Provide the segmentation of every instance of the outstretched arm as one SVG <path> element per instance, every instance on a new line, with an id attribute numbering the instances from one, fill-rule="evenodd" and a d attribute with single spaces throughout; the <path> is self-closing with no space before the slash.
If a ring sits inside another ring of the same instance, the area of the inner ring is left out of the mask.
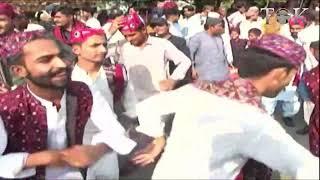
<path id="1" fill-rule="evenodd" d="M 161 116 L 166 115 L 175 112 L 175 109 L 178 105 L 177 96 L 175 96 L 179 94 L 176 94 L 177 90 L 173 90 L 175 91 L 162 92 L 146 99 L 136 105 L 136 111 L 138 116 L 139 122 L 139 126 L 137 127 L 137 131 L 144 133 L 152 137 L 160 137 L 164 135 L 164 131 L 163 129 L 165 124 L 164 123 Z"/>
<path id="2" fill-rule="evenodd" d="M 300 145 L 288 134 L 284 130 L 279 123 L 266 114 L 256 114 L 250 117 L 254 117 L 248 120 L 246 126 L 247 131 L 245 136 L 247 140 L 240 148 L 243 154 L 249 157 L 264 163 L 270 167 L 278 170 L 297 179 L 319 179 L 319 159 L 315 157 L 306 149 Z"/>
<path id="3" fill-rule="evenodd" d="M 2 120 L 0 116 L 0 166 L 1 164 L 0 173 L 0 177 L 7 178 L 24 178 L 32 176 L 36 174 L 35 168 L 38 166 L 60 166 L 64 164 L 58 151 L 40 151 L 35 153 L 19 152 L 3 154 L 7 146 L 8 136 L 7 138 L 7 133 Z"/>

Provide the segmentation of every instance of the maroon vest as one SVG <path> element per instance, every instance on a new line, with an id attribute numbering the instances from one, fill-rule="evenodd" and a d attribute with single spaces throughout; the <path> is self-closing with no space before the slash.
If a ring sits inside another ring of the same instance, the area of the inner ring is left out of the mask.
<path id="1" fill-rule="evenodd" d="M 30 93 L 25 84 L 6 94 L 0 95 L 0 115 L 3 121 L 8 137 L 8 143 L 4 154 L 19 152 L 24 152 L 33 153 L 39 151 L 47 150 L 47 123 L 46 108 L 32 95 Z M 85 126 L 90 116 L 93 101 L 91 93 L 88 87 L 84 83 L 72 81 L 70 81 L 67 87 L 66 108 L 67 106 L 67 121 L 66 128 L 68 140 L 68 146 L 76 144 L 82 144 L 82 140 Z M 45 167 L 39 167 L 35 169 L 37 174 L 29 179 L 44 179 L 45 175 Z"/>
<path id="2" fill-rule="evenodd" d="M 118 64 L 110 65 L 104 64 L 103 67 L 106 73 L 106 76 L 108 80 L 108 84 L 113 94 L 114 98 L 113 97 L 114 103 L 116 103 L 121 100 L 121 99 L 123 95 L 126 84 L 126 80 L 127 76 L 126 72 L 127 72 L 124 65 L 120 64 L 116 63 Z"/>

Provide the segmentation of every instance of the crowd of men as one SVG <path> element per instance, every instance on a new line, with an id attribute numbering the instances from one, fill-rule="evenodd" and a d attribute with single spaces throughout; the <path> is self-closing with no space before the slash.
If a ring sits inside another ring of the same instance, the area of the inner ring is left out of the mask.
<path id="1" fill-rule="evenodd" d="M 286 23 L 279 22 L 276 9 L 263 18 L 258 7 L 248 5 L 247 1 L 237 1 L 235 13 L 229 14 L 226 8 L 206 5 L 199 11 L 192 5 L 179 6 L 175 1 L 165 0 L 147 10 L 131 7 L 125 13 L 118 7 L 96 11 L 94 7 L 83 6 L 78 13 L 69 5 L 54 5 L 38 12 L 31 18 L 10 3 L 0 3 L 0 179 L 151 179 L 271 179 L 273 169 L 294 179 L 319 179 L 319 8 L 309 9 L 299 15 L 291 15 Z M 297 134 L 308 134 L 310 147 L 306 149 L 297 143 L 274 118 L 277 102 L 281 102 L 283 123 L 290 127 L 296 126 L 293 118 L 302 107 L 305 126 Z"/>

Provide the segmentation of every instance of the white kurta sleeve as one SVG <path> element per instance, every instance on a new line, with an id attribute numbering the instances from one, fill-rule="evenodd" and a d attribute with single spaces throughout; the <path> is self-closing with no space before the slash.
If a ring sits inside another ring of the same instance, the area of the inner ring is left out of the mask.
<path id="1" fill-rule="evenodd" d="M 233 54 L 231 45 L 230 40 L 230 36 L 228 32 L 229 31 L 225 32 L 222 36 L 224 48 L 226 57 L 229 64 L 232 64 L 233 62 Z"/>
<path id="2" fill-rule="evenodd" d="M 162 120 L 162 116 L 174 112 L 174 105 L 177 97 L 175 95 L 177 91 L 170 91 L 166 92 L 162 92 L 153 96 L 152 96 L 137 104 L 136 109 L 139 121 L 139 126 L 135 129 L 137 129 L 137 131 L 141 132 L 153 137 L 160 137 L 164 135 L 164 127 L 165 123 Z"/>
<path id="3" fill-rule="evenodd" d="M 121 124 L 117 121 L 116 116 L 111 109 L 108 103 L 100 96 L 98 91 L 93 92 L 93 104 L 91 113 L 90 117 L 95 126 L 99 128 L 100 132 L 94 135 L 92 139 L 92 144 L 104 143 L 120 154 L 126 154 L 130 153 L 132 149 L 136 146 L 136 143 L 125 135 L 125 131 Z"/>
<path id="4" fill-rule="evenodd" d="M 135 91 L 133 86 L 130 80 L 128 80 L 128 82 L 125 88 L 123 99 L 123 105 L 125 109 L 125 113 L 124 114 L 132 118 L 133 118 L 137 117 L 136 112 L 136 105 L 138 101 L 136 97 Z M 129 77 L 128 77 L 129 79 L 131 78 Z"/>
<path id="5" fill-rule="evenodd" d="M 315 157 L 306 149 L 300 145 L 288 134 L 284 130 L 279 123 L 266 114 L 258 113 L 253 113 L 245 117 L 247 118 L 246 123 L 243 123 L 246 133 L 244 133 L 244 142 L 241 146 L 241 150 L 243 154 L 258 161 L 262 162 L 273 169 L 276 169 L 285 174 L 296 178 L 297 179 L 319 179 L 319 159 Z"/>
<path id="6" fill-rule="evenodd" d="M 176 69 L 174 71 L 171 76 L 172 79 L 177 80 L 181 80 L 185 77 L 186 73 L 190 67 L 191 65 L 191 60 L 184 54 L 174 46 L 171 42 L 167 41 L 165 43 L 165 57 L 173 61 L 175 65 L 177 65 Z"/>
<path id="7" fill-rule="evenodd" d="M 24 152 L 18 153 L 11 153 L 4 155 L 3 154 L 6 148 L 7 144 L 7 134 L 2 120 L 0 116 L 0 167 L 1 165 L 0 172 L 0 177 L 5 178 L 22 178 L 29 177 L 35 175 L 35 168 L 25 169 L 24 170 L 24 165 L 28 155 L 28 153 L 22 153 Z"/>

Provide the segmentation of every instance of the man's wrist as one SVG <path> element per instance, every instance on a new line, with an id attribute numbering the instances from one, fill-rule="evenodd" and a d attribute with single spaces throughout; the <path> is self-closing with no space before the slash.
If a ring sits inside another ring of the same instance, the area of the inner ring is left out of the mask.
<path id="1" fill-rule="evenodd" d="M 151 156 L 155 159 L 163 150 L 166 143 L 166 139 L 165 136 L 160 137 L 156 138 L 155 138 L 154 142 L 153 140 L 154 149 L 151 153 Z"/>
<path id="2" fill-rule="evenodd" d="M 94 150 L 94 153 L 101 154 L 102 155 L 107 152 L 110 151 L 110 148 L 108 147 L 109 146 L 103 143 L 98 143 L 100 144 L 97 144 L 93 146 Z"/>

